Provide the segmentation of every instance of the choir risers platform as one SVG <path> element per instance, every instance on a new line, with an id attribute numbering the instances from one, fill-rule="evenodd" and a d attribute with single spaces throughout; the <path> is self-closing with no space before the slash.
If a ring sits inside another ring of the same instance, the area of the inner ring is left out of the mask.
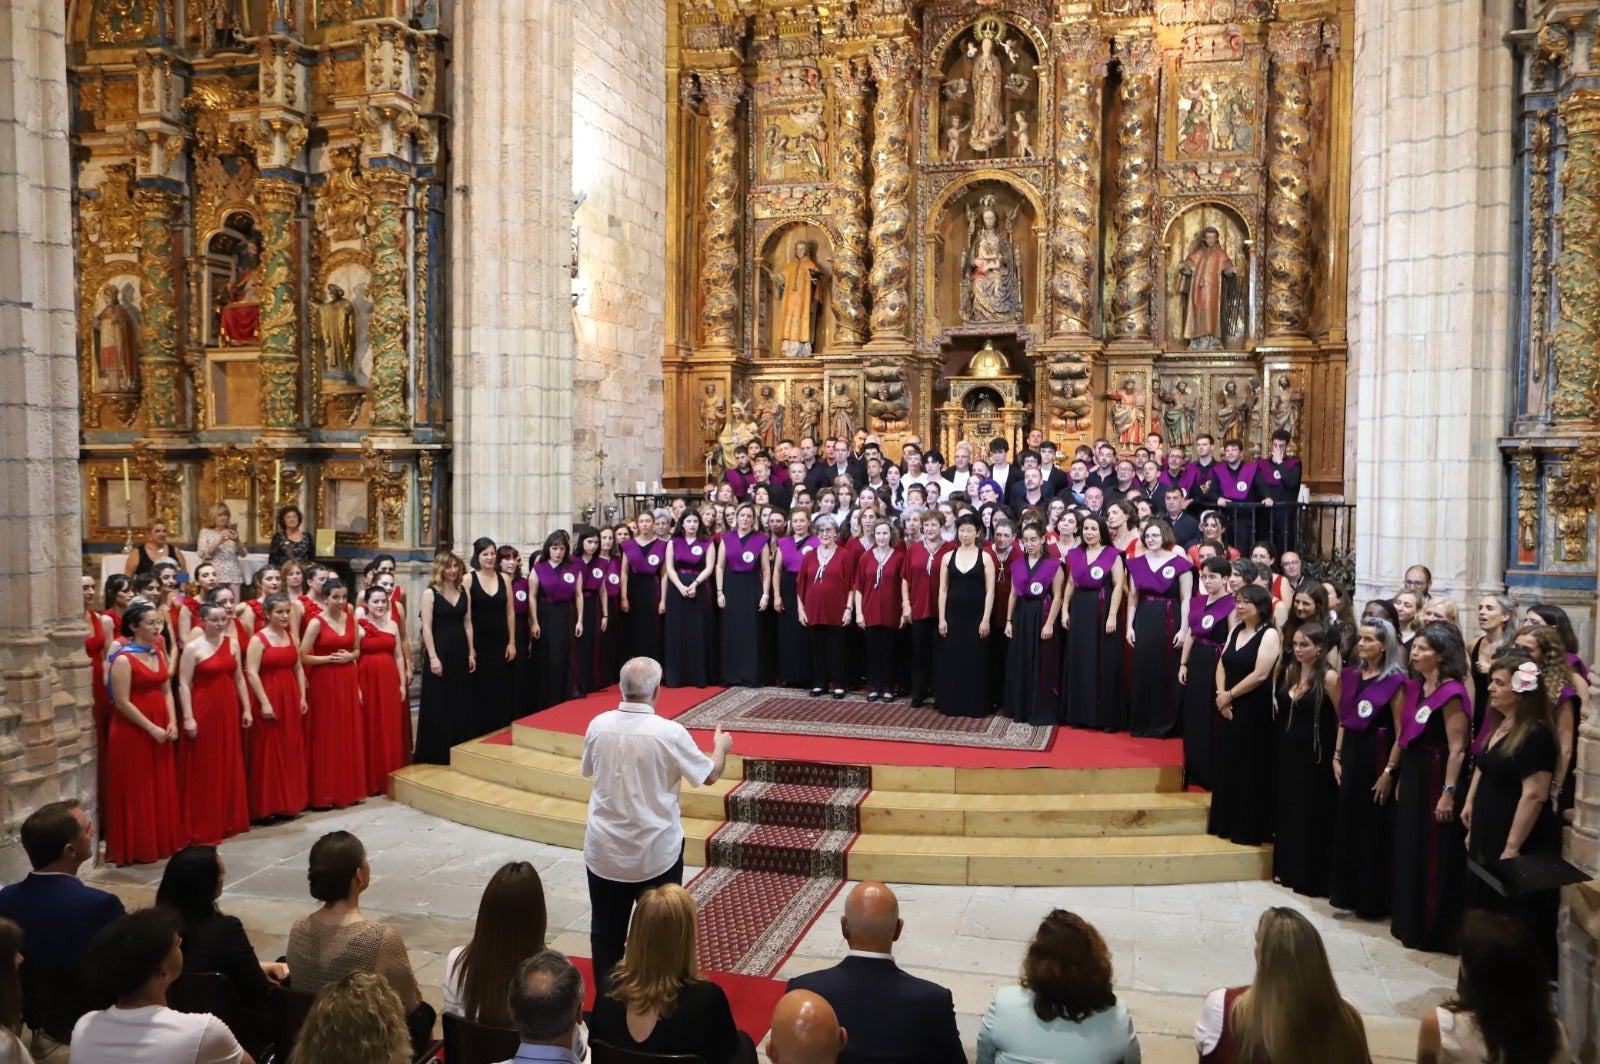
<path id="1" fill-rule="evenodd" d="M 1204 833 L 1209 795 L 1183 792 L 1177 767 L 981 768 L 928 765 L 873 765 L 873 788 L 861 807 L 861 834 L 848 855 L 849 878 L 909 883 L 989 885 L 1140 885 L 1261 879 L 1270 875 L 1270 849 L 1234 845 Z M 582 847 L 589 783 L 578 773 L 582 736 L 518 723 L 512 727 L 511 744 L 476 741 L 455 747 L 450 767 L 414 764 L 391 778 L 393 798 L 431 814 L 494 832 L 576 849 Z M 724 823 L 725 796 L 743 777 L 743 758 L 733 755 L 725 778 L 712 786 L 681 792 L 687 863 L 704 865 L 707 838 Z"/>

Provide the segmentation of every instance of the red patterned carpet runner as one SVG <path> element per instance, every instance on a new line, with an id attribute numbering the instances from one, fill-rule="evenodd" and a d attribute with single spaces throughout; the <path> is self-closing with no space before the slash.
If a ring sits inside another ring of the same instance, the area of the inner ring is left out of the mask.
<path id="1" fill-rule="evenodd" d="M 732 730 L 853 739 L 871 739 L 939 744 L 972 748 L 1043 751 L 1050 747 L 1056 729 L 1016 722 L 1004 716 L 965 717 L 949 716 L 929 707 L 913 708 L 906 702 L 869 702 L 859 697 L 813 699 L 783 688 L 734 688 L 715 695 L 674 718 L 687 728 L 711 730 L 717 727 Z"/>
<path id="2" fill-rule="evenodd" d="M 708 840 L 708 866 L 687 885 L 699 908 L 699 961 L 702 969 L 770 978 L 777 971 L 847 878 L 847 853 L 859 833 L 860 807 L 870 790 L 871 767 L 746 758 L 745 779 L 726 797 L 727 821 Z"/>

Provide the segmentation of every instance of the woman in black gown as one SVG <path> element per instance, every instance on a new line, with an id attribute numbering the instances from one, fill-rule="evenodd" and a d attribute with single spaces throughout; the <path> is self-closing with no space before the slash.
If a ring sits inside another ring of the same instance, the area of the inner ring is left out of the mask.
<path id="1" fill-rule="evenodd" d="M 448 765 L 451 747 L 476 737 L 470 678 L 475 664 L 472 648 L 472 624 L 468 595 L 463 583 L 466 570 L 463 560 L 453 554 L 444 551 L 435 556 L 429 581 L 421 600 L 422 637 L 427 659 L 422 678 L 414 762 Z"/>
<path id="2" fill-rule="evenodd" d="M 1208 832 L 1242 845 L 1260 845 L 1270 840 L 1272 831 L 1273 733 L 1271 679 L 1281 653 L 1280 637 L 1272 623 L 1272 599 L 1265 589 L 1253 584 L 1240 587 L 1235 594 L 1235 619 L 1216 667 L 1216 704 L 1221 720 L 1216 733 L 1216 772 L 1208 821 Z"/>
<path id="3" fill-rule="evenodd" d="M 1274 880 L 1302 895 L 1322 897 L 1328 894 L 1331 876 L 1331 851 L 1327 844 L 1334 831 L 1339 789 L 1333 768 L 1338 735 L 1339 673 L 1329 665 L 1328 629 L 1317 619 L 1299 625 L 1289 647 L 1292 660 L 1284 671 L 1284 686 L 1278 691 L 1277 814 L 1273 860 Z"/>
<path id="4" fill-rule="evenodd" d="M 666 547 L 665 577 L 657 609 L 663 617 L 663 687 L 706 687 L 711 681 L 710 633 L 711 597 L 707 586 L 714 574 L 716 562 L 716 541 L 703 534 L 700 515 L 691 510 L 681 515 L 679 533 Z"/>
<path id="5" fill-rule="evenodd" d="M 517 651 L 517 658 L 512 664 L 514 704 L 518 708 L 534 704 L 536 681 L 533 658 L 529 652 L 531 624 L 531 595 L 528 577 L 523 573 L 520 554 L 515 547 L 508 544 L 498 547 L 499 569 L 509 582 L 514 612 L 513 641 Z"/>
<path id="6" fill-rule="evenodd" d="M 583 631 L 583 620 L 579 608 L 583 571 L 571 558 L 569 537 L 565 530 L 557 530 L 547 537 L 531 568 L 530 589 L 534 599 L 531 653 L 534 657 L 537 680 L 535 710 L 543 710 L 577 696 L 575 668 L 575 646 Z"/>
<path id="7" fill-rule="evenodd" d="M 957 548 L 944 557 L 941 572 L 938 631 L 940 638 L 936 653 L 933 691 L 937 709 L 947 715 L 983 717 L 992 712 L 988 642 L 996 576 L 993 558 L 978 545 L 982 525 L 976 514 L 968 513 L 957 519 Z"/>
<path id="8" fill-rule="evenodd" d="M 660 602 L 662 573 L 667 545 L 656 537 L 655 518 L 651 512 L 643 511 L 635 519 L 638 534 L 621 544 L 622 564 L 621 574 L 622 590 L 620 598 L 621 620 L 619 663 L 641 656 L 660 660 L 662 655 Z"/>
<path id="9" fill-rule="evenodd" d="M 603 680 L 600 666 L 602 644 L 608 625 L 606 583 L 607 568 L 600 552 L 600 531 L 590 526 L 580 524 L 573 532 L 576 548 L 575 560 L 581 571 L 581 613 L 582 635 L 575 639 L 575 686 L 580 696 L 607 686 L 608 681 Z"/>
<path id="10" fill-rule="evenodd" d="M 1564 643 L 1557 627 L 1542 624 L 1521 630 L 1513 644 L 1527 653 L 1540 668 L 1546 696 L 1550 701 L 1550 715 L 1559 750 L 1551 790 L 1557 801 L 1557 814 L 1563 817 L 1575 806 L 1575 774 L 1573 770 L 1580 710 L 1589 700 L 1588 683 L 1569 662 L 1564 652 Z"/>
<path id="11" fill-rule="evenodd" d="M 1012 585 L 1004 631 L 1008 641 L 1007 663 L 1003 671 L 1004 709 L 1013 720 L 1036 725 L 1060 725 L 1060 701 L 1055 690 L 1061 673 L 1057 654 L 1061 640 L 1055 636 L 1065 582 L 1061 563 L 1046 552 L 1043 525 L 1030 521 L 1022 526 L 1022 553 L 1000 577 Z"/>
<path id="12" fill-rule="evenodd" d="M 622 614 L 620 608 L 620 597 L 622 576 L 619 531 L 627 526 L 600 529 L 600 552 L 599 563 L 605 567 L 604 579 L 606 600 L 599 652 L 599 665 L 600 687 L 607 687 L 616 684 L 621 662 L 620 653 Z"/>
<path id="13" fill-rule="evenodd" d="M 1064 721 L 1068 726 L 1114 732 L 1126 727 L 1127 708 L 1122 680 L 1122 640 L 1118 623 L 1124 591 L 1125 572 L 1121 555 L 1111 546 L 1108 525 L 1097 515 L 1085 515 L 1081 521 L 1081 545 L 1068 550 L 1066 558 L 1067 579 L 1063 593 L 1066 601 L 1064 620 L 1066 643 L 1060 687 L 1062 695 Z"/>
<path id="14" fill-rule="evenodd" d="M 1465 648 L 1458 629 L 1449 624 L 1429 624 L 1413 636 L 1409 660 L 1420 680 L 1413 680 L 1406 713 L 1400 720 L 1399 745 L 1401 749 L 1395 830 L 1395 877 L 1391 934 L 1409 948 L 1454 954 L 1461 913 L 1466 856 L 1458 811 L 1464 794 L 1470 729 Z"/>
<path id="15" fill-rule="evenodd" d="M 720 620 L 720 661 L 722 682 L 727 686 L 755 686 L 761 683 L 764 666 L 761 650 L 761 620 L 770 600 L 770 555 L 766 533 L 756 530 L 756 509 L 751 503 L 742 503 L 737 507 L 734 529 L 723 533 L 719 538 L 715 573 L 718 607 L 722 612 Z"/>
<path id="16" fill-rule="evenodd" d="M 1188 634 L 1188 614 L 1194 579 L 1190 562 L 1177 548 L 1171 526 L 1164 519 L 1153 519 L 1139 532 L 1144 550 L 1128 561 L 1130 606 L 1126 627 L 1131 654 L 1130 731 L 1136 737 L 1169 738 L 1178 730 L 1181 693 L 1177 678 L 1181 648 Z"/>
<path id="17" fill-rule="evenodd" d="M 517 650 L 514 638 L 514 603 L 509 582 L 498 569 L 498 548 L 493 540 L 483 536 L 474 542 L 475 570 L 467 580 L 476 666 L 471 675 L 470 686 L 478 736 L 509 726 L 512 719 L 537 707 L 515 704 L 514 664 Z"/>
<path id="18" fill-rule="evenodd" d="M 812 668 L 808 636 L 799 619 L 797 578 L 806 554 L 816 548 L 816 539 L 811 534 L 811 517 L 809 509 L 802 506 L 794 509 L 789 518 L 790 534 L 778 539 L 772 562 L 774 578 L 769 586 L 774 590 L 772 605 L 777 617 L 777 680 L 781 685 L 791 687 L 810 687 Z"/>
<path id="19" fill-rule="evenodd" d="M 1382 617 L 1369 617 L 1361 622 L 1353 648 L 1354 663 L 1340 672 L 1340 728 L 1334 756 L 1334 772 L 1339 784 L 1329 895 L 1331 905 L 1370 920 L 1387 920 L 1391 909 L 1394 805 L 1392 801 L 1400 751 L 1393 745 L 1398 725 L 1406 705 L 1408 675 L 1394 626 Z"/>
<path id="20" fill-rule="evenodd" d="M 1218 717 L 1215 704 L 1215 680 L 1216 666 L 1234 608 L 1233 596 L 1229 591 L 1230 562 L 1214 555 L 1201 563 L 1198 574 L 1201 591 L 1190 600 L 1188 635 L 1181 654 L 1178 678 L 1182 691 L 1180 698 L 1180 727 L 1184 745 L 1185 783 L 1210 789 L 1215 772 L 1213 735 Z"/>

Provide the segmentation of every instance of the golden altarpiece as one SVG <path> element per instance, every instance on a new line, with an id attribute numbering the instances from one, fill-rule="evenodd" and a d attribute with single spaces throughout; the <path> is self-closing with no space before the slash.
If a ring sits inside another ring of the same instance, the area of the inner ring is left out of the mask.
<path id="1" fill-rule="evenodd" d="M 910 434 L 941 443 L 984 428 L 1017 442 L 1034 425 L 1068 447 L 1101 435 L 1131 443 L 1153 430 L 1184 444 L 1202 432 L 1239 436 L 1258 449 L 1276 427 L 1290 430 L 1313 492 L 1343 492 L 1345 321 L 1352 9 L 1348 0 L 852 0 L 812 4 L 685 1 L 673 14 L 669 66 L 678 94 L 670 112 L 668 345 L 665 357 L 669 477 L 700 478 L 734 440 L 878 432 L 892 455 Z M 997 352 L 987 375 L 968 372 L 979 351 Z"/>
<path id="2" fill-rule="evenodd" d="M 258 550 L 271 536 L 278 507 L 297 504 L 311 526 L 352 550 L 425 550 L 439 540 L 446 458 L 440 320 L 444 165 L 439 81 L 444 62 L 435 0 L 73 0 L 69 42 L 83 444 L 82 459 L 86 550 L 118 549 L 163 518 L 176 542 L 191 543 L 216 502 L 227 504 L 246 547 Z"/>

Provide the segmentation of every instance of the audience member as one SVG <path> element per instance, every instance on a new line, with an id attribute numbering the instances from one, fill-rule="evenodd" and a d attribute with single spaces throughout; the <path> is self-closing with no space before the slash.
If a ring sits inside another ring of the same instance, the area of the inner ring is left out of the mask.
<path id="1" fill-rule="evenodd" d="M 372 972 L 354 971 L 323 987 L 317 994 L 296 1039 L 292 1056 L 292 1064 L 410 1064 L 412 1048 L 401 1000 L 387 980 Z"/>
<path id="2" fill-rule="evenodd" d="M 487 1026 L 511 1027 L 511 1020 L 506 993 L 522 961 L 544 950 L 547 930 L 547 910 L 542 882 L 533 864 L 518 861 L 505 864 L 493 875 L 482 896 L 472 939 L 467 945 L 451 950 L 446 961 L 443 995 L 444 1011 Z"/>
<path id="3" fill-rule="evenodd" d="M 1075 914 L 1057 908 L 1043 921 L 1027 949 L 1020 984 L 999 989 L 982 1020 L 977 1041 L 977 1064 L 1025 1064 L 1037 1060 L 1071 1061 L 1075 1064 L 1138 1064 L 1143 1059 L 1130 1015 L 1113 991 L 1113 966 L 1108 946 L 1094 927 Z"/>
<path id="4" fill-rule="evenodd" d="M 1572 1058 L 1565 1032 L 1554 1013 L 1543 958 L 1522 924 L 1514 917 L 1477 910 L 1466 915 L 1459 942 L 1460 962 L 1456 998 L 1422 1016 L 1417 1053 L 1418 1064 L 1561 1064 Z"/>
<path id="5" fill-rule="evenodd" d="M 22 959 L 23 932 L 16 923 L 7 919 L 0 919 L 0 1064 L 34 1064 L 20 1037 L 22 1026 L 22 995 L 19 977 L 19 969 Z"/>
<path id="6" fill-rule="evenodd" d="M 1273 906 L 1262 913 L 1256 934 L 1256 974 L 1251 986 L 1214 990 L 1204 999 L 1195 1034 L 1196 1047 L 1204 1064 L 1247 1064 L 1264 1061 L 1286 1064 L 1364 1064 L 1370 1060 L 1363 1022 L 1356 1009 L 1340 997 L 1321 938 L 1308 920 L 1296 910 Z"/>
<path id="7" fill-rule="evenodd" d="M 71 1037 L 73 1058 L 83 1064 L 253 1064 L 253 1060 L 223 1023 L 214 1015 L 182 1013 L 166 1007 L 166 991 L 184 970 L 177 916 L 165 909 L 151 907 L 120 918 L 103 928 L 91 944 L 88 966 L 104 1008 L 86 1013 L 77 1021 Z"/>
<path id="8" fill-rule="evenodd" d="M 584 850 L 591 915 L 591 951 L 597 988 L 607 986 L 606 977 L 622 955 L 632 905 L 643 892 L 657 885 L 682 882 L 684 836 L 680 816 L 679 793 L 680 779 L 696 787 L 712 783 L 721 777 L 733 740 L 718 728 L 711 756 L 701 753 L 683 726 L 655 714 L 663 667 L 651 658 L 635 657 L 624 663 L 618 675 L 622 701 L 618 708 L 598 715 L 587 725 L 580 772 L 594 781 L 589 804 Z"/>
<path id="9" fill-rule="evenodd" d="M 780 999 L 773 1012 L 767 1056 L 771 1064 L 835 1064 L 848 1044 L 848 1030 L 840 1024 L 832 1007 L 823 997 L 811 991 L 791 990 Z"/>
<path id="10" fill-rule="evenodd" d="M 31 1046 L 33 1057 L 44 1058 L 69 1039 L 74 1025 L 87 1006 L 79 972 L 94 935 L 125 912 L 121 901 L 109 893 L 87 886 L 77 879 L 78 869 L 95 854 L 91 820 L 75 799 L 47 804 L 26 817 L 20 829 L 20 841 L 33 870 L 23 880 L 0 889 L 0 917 L 14 921 L 23 931 L 25 958 L 19 970 L 26 1024 L 32 1033 Z"/>
<path id="11" fill-rule="evenodd" d="M 355 971 L 373 972 L 386 978 L 400 998 L 415 1046 L 425 1047 L 437 1017 L 432 1006 L 423 1001 L 400 935 L 392 927 L 367 920 L 359 908 L 359 898 L 371 883 L 371 870 L 360 840 L 346 831 L 336 831 L 323 836 L 310 848 L 308 880 L 311 896 L 324 903 L 321 909 L 294 922 L 288 937 L 287 960 L 294 977 L 295 989 L 313 993 Z"/>
<path id="12" fill-rule="evenodd" d="M 893 960 L 892 949 L 904 929 L 895 894 L 882 882 L 868 881 L 856 885 L 847 898 L 840 929 L 850 949 L 843 961 L 831 968 L 799 975 L 788 982 L 788 990 L 811 990 L 827 1001 L 842 1024 L 854 1034 L 838 1058 L 845 1064 L 860 1062 L 966 1062 L 956 1023 L 951 990 L 904 972 Z"/>
<path id="13" fill-rule="evenodd" d="M 583 1039 L 582 1015 L 584 995 L 583 977 L 562 953 L 545 949 L 521 963 L 509 991 L 509 1010 L 522 1043 L 515 1057 L 502 1064 L 525 1064 L 532 1061 L 553 1062 L 557 1064 L 581 1064 L 588 1055 Z"/>

